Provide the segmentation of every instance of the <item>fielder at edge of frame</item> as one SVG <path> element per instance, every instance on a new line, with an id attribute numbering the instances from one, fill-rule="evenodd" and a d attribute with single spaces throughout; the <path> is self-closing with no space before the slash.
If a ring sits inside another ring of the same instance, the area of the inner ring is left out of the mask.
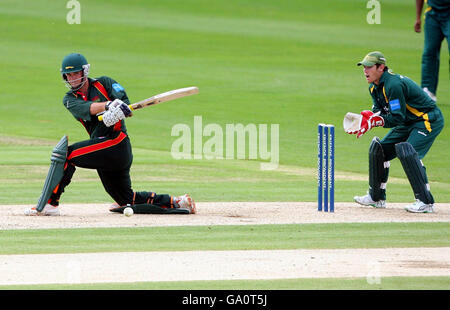
<path id="1" fill-rule="evenodd" d="M 94 78 L 88 77 L 90 66 L 85 57 L 78 53 L 72 53 L 63 58 L 60 73 L 63 81 L 69 89 L 63 99 L 63 105 L 85 129 L 89 135 L 89 139 L 69 145 L 67 136 L 63 136 L 52 152 L 50 168 L 36 207 L 25 210 L 25 215 L 60 215 L 59 201 L 62 194 L 71 181 L 77 167 L 96 170 L 105 190 L 114 201 L 109 211 L 122 213 L 126 207 L 131 207 L 135 213 L 173 213 L 192 214 L 197 212 L 193 199 L 187 194 L 180 196 L 173 196 L 166 194 L 158 194 L 148 191 L 134 191 L 131 186 L 130 171 L 133 158 L 132 149 L 125 123 L 125 118 L 132 116 L 132 110 L 128 107 L 130 103 L 124 87 L 112 78 L 105 76 Z M 103 113 L 102 121 L 98 120 L 98 113 Z"/>
<path id="2" fill-rule="evenodd" d="M 405 211 L 417 213 L 434 213 L 434 199 L 431 193 L 425 167 L 422 161 L 444 126 L 444 117 L 436 102 L 425 93 L 420 86 L 406 76 L 393 73 L 387 66 L 386 58 L 381 52 L 375 51 L 368 54 L 356 65 L 363 66 L 363 74 L 369 84 L 369 90 L 373 103 L 372 110 L 364 110 L 360 114 L 359 130 L 348 130 L 347 133 L 354 134 L 359 138 L 372 128 L 380 126 L 391 129 L 382 140 L 374 136 L 369 148 L 369 189 L 367 195 L 353 197 L 358 204 L 381 208 L 386 208 L 386 188 L 391 160 L 398 156 L 415 196 L 415 202 L 405 207 Z"/>

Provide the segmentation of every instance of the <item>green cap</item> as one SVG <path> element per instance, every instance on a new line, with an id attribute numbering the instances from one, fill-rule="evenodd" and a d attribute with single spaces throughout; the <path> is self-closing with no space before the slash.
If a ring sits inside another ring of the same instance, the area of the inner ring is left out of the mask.
<path id="1" fill-rule="evenodd" d="M 83 70 L 88 63 L 85 57 L 82 55 L 78 53 L 71 53 L 64 58 L 62 62 L 61 68 L 60 70 L 62 74 L 66 74 L 68 73 L 75 72 Z"/>
<path id="2" fill-rule="evenodd" d="M 386 64 L 386 60 L 384 56 L 381 52 L 377 51 L 373 51 L 375 52 L 371 52 L 365 56 L 363 60 L 357 63 L 358 66 L 362 65 L 370 67 L 376 64 Z"/>

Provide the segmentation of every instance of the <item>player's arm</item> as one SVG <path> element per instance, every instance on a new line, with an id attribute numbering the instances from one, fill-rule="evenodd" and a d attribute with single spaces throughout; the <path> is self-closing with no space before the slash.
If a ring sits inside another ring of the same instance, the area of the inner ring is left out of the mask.
<path id="1" fill-rule="evenodd" d="M 423 8 L 424 2 L 424 0 L 416 0 L 416 20 L 414 26 L 414 28 L 415 32 L 420 33 L 421 31 L 421 16 Z"/>
<path id="2" fill-rule="evenodd" d="M 382 110 L 383 108 L 378 102 L 374 93 L 373 92 L 373 85 L 372 83 L 369 87 L 369 93 L 372 99 L 372 112 L 376 113 Z"/>
<path id="3" fill-rule="evenodd" d="M 105 111 L 106 109 L 106 105 L 110 102 L 106 101 L 104 102 L 92 102 L 90 105 L 90 114 L 92 115 L 96 115 Z"/>
<path id="4" fill-rule="evenodd" d="M 85 101 L 72 95 L 66 95 L 63 100 L 64 105 L 71 113 L 76 120 L 90 121 L 95 118 L 97 113 L 101 113 L 105 111 L 114 116 L 113 118 L 109 117 L 109 122 L 105 123 L 108 127 L 113 125 L 116 122 L 122 119 L 131 115 L 131 111 L 125 103 L 120 100 L 116 99 L 113 101 L 101 102 Z"/>
<path id="5" fill-rule="evenodd" d="M 85 101 L 81 98 L 78 98 L 72 95 L 66 95 L 63 99 L 63 103 L 66 109 L 68 109 L 70 113 L 74 116 L 75 119 L 80 120 L 80 119 L 84 121 L 91 121 L 91 116 L 90 109 L 91 101 Z"/>
<path id="6" fill-rule="evenodd" d="M 92 116 L 105 111 L 105 108 L 109 101 L 103 102 L 84 101 L 83 99 L 70 96 L 66 96 L 63 102 L 65 106 L 73 115 L 77 119 L 82 119 L 86 121 L 90 121 Z"/>

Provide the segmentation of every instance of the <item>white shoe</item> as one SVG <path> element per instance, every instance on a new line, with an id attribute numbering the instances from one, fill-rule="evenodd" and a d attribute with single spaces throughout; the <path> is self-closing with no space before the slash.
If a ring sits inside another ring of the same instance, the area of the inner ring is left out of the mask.
<path id="1" fill-rule="evenodd" d="M 185 194 L 185 195 L 178 197 L 175 198 L 175 201 L 181 209 L 188 209 L 190 214 L 195 214 L 196 212 L 196 206 L 194 201 L 190 196 L 189 194 Z"/>
<path id="2" fill-rule="evenodd" d="M 28 216 L 58 216 L 60 215 L 60 211 L 58 206 L 53 206 L 49 204 L 46 204 L 41 212 L 36 211 L 36 207 L 33 207 L 24 211 L 24 214 Z"/>
<path id="3" fill-rule="evenodd" d="M 373 200 L 368 192 L 367 195 L 363 196 L 356 196 L 354 197 L 354 201 L 362 205 L 375 207 L 376 208 L 386 208 L 386 202 L 385 200 L 373 201 Z"/>
<path id="4" fill-rule="evenodd" d="M 415 200 L 417 201 L 412 204 L 405 207 L 405 210 L 409 212 L 416 213 L 432 213 L 434 212 L 434 208 L 433 204 L 426 204 L 421 201 L 422 200 L 417 199 Z"/>
<path id="5" fill-rule="evenodd" d="M 436 102 L 437 100 L 436 96 L 434 95 L 436 94 L 431 93 L 426 86 L 425 88 L 424 86 L 423 90 L 430 98 Z"/>

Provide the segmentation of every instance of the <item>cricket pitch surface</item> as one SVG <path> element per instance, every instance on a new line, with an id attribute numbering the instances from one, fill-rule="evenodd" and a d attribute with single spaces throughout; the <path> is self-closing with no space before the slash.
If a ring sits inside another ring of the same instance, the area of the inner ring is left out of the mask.
<path id="1" fill-rule="evenodd" d="M 336 249 L 280 250 L 136 252 L 59 254 L 0 255 L 0 285 L 28 284 L 122 282 L 262 279 L 357 277 L 378 278 L 394 276 L 450 276 L 450 247 L 431 248 Z M 86 228 L 91 227 L 137 227 L 189 225 L 248 225 L 271 224 L 334 223 L 392 222 L 450 222 L 450 203 L 435 204 L 435 214 L 418 214 L 408 213 L 403 209 L 406 203 L 393 203 L 382 209 L 361 206 L 355 203 L 335 203 L 335 213 L 318 212 L 316 202 L 199 202 L 196 215 L 144 215 L 136 214 L 130 217 L 109 212 L 109 204 L 61 204 L 61 217 L 31 217 L 23 215 L 23 211 L 32 205 L 0 205 L 0 229 Z M 130 268 L 117 268 L 117 261 L 128 261 Z"/>

